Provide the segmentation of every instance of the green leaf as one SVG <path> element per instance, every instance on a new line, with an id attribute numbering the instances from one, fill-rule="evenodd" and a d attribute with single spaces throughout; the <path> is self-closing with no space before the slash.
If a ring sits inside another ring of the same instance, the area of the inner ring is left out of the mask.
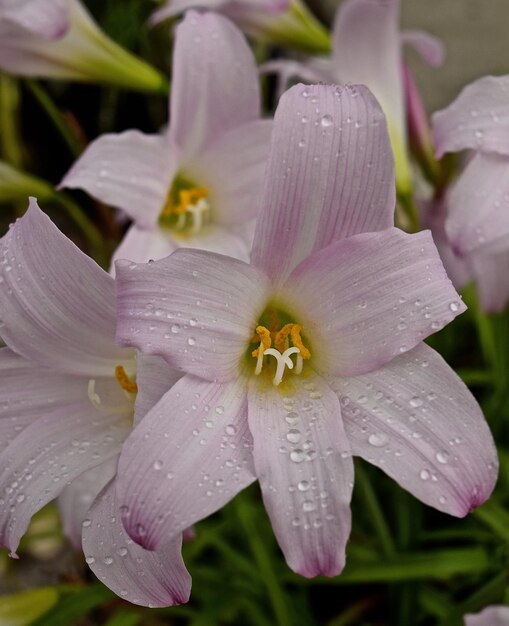
<path id="1" fill-rule="evenodd" d="M 88 614 L 91 610 L 116 597 L 109 589 L 99 583 L 82 588 L 75 592 L 63 595 L 59 603 L 49 612 L 32 624 L 32 626 L 75 626 L 78 620 Z"/>
<path id="2" fill-rule="evenodd" d="M 0 597 L 0 626 L 24 626 L 30 624 L 42 615 L 48 612 L 58 601 L 58 593 L 56 589 L 49 587 L 33 589 Z"/>

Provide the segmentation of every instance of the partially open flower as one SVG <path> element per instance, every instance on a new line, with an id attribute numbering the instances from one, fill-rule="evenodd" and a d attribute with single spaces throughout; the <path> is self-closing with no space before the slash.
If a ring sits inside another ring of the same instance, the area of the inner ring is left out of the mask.
<path id="1" fill-rule="evenodd" d="M 247 34 L 258 40 L 291 47 L 313 53 L 323 53 L 328 51 L 330 47 L 330 39 L 326 30 L 309 11 L 302 0 L 170 0 L 152 15 L 151 23 L 154 24 L 175 16 L 190 8 L 213 10 L 221 13 L 231 19 Z"/>
<path id="2" fill-rule="evenodd" d="M 166 91 L 166 80 L 159 72 L 118 45 L 102 32 L 79 0 L 0 0 L 0 69 L 16 75 L 98 82 L 146 91 Z"/>

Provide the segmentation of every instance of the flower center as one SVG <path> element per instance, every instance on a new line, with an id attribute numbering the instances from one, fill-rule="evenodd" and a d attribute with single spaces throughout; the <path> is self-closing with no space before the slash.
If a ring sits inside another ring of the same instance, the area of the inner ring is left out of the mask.
<path id="1" fill-rule="evenodd" d="M 271 331 L 264 324 L 256 327 L 252 343 L 259 342 L 258 348 L 252 351 L 251 356 L 256 358 L 255 375 L 260 375 L 267 360 L 266 357 L 273 357 L 276 367 L 272 383 L 277 387 L 283 380 L 286 370 L 292 370 L 297 375 L 301 374 L 303 368 L 304 360 L 308 360 L 311 356 L 310 352 L 303 342 L 301 335 L 302 329 L 301 325 L 291 322 L 280 326 L 277 314 L 273 312 L 272 317 Z M 290 358 L 296 354 L 295 362 Z"/>
<path id="2" fill-rule="evenodd" d="M 209 222 L 210 212 L 210 205 L 208 201 L 209 190 L 204 187 L 198 187 L 182 178 L 177 177 L 170 190 L 160 216 L 160 225 L 167 228 L 181 232 L 181 233 L 196 234 Z"/>
<path id="3" fill-rule="evenodd" d="M 97 379 L 90 379 L 88 382 L 88 398 L 96 410 L 105 411 L 109 413 L 115 413 L 124 414 L 129 406 L 132 408 L 138 389 L 136 382 L 129 377 L 122 365 L 116 365 L 114 372 L 114 376 L 127 400 L 127 406 L 125 402 L 111 401 L 111 397 L 106 399 L 102 392 L 97 389 Z M 103 388 L 107 396 L 109 392 Z"/>

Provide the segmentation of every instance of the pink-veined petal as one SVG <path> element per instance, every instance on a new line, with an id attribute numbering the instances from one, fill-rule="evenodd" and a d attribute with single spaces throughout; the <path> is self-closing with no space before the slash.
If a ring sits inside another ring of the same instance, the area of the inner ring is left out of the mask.
<path id="1" fill-rule="evenodd" d="M 488 498 L 496 482 L 498 462 L 492 437 L 480 408 L 469 390 L 439 354 L 423 343 L 413 350 L 395 359 L 383 368 L 355 378 L 327 379 L 340 398 L 344 425 L 354 453 L 380 468 L 416 497 L 435 508 L 456 516 L 463 516 Z"/>
<path id="2" fill-rule="evenodd" d="M 72 404 L 83 395 L 83 390 L 86 385 L 82 378 L 56 373 L 26 360 L 13 352 L 8 348 L 0 348 L 0 450 L 4 449 L 25 428 L 42 416 L 51 412 L 56 408 Z"/>
<path id="3" fill-rule="evenodd" d="M 8 547 L 14 553 L 33 515 L 52 499 L 58 496 L 67 483 L 87 470 L 119 452 L 122 442 L 128 434 L 128 428 L 118 424 L 120 419 L 118 414 L 97 413 L 86 394 L 86 381 L 84 381 L 84 400 L 57 410 L 41 418 L 22 431 L 0 455 L 0 493 L 4 503 L 0 511 L 0 545 Z"/>
<path id="4" fill-rule="evenodd" d="M 432 119 L 434 140 L 438 159 L 446 152 L 454 152 L 469 148 L 477 150 L 497 152 L 501 154 L 509 155 L 509 75 L 496 77 L 492 76 L 483 77 L 464 87 L 457 98 L 447 107 L 433 114 Z"/>
<path id="5" fill-rule="evenodd" d="M 479 152 L 472 158 L 450 191 L 447 202 L 448 208 L 448 216 L 445 222 L 445 228 L 449 241 L 456 252 L 461 255 L 466 255 L 476 250 L 486 253 L 495 253 L 509 250 L 509 155 Z"/>
<path id="6" fill-rule="evenodd" d="M 28 359 L 66 374 L 87 375 L 93 377 L 112 374 L 116 365 L 129 358 L 129 352 L 118 348 L 115 343 L 116 309 L 113 279 L 63 235 L 37 205 L 32 197 L 27 213 L 15 223 L 0 241 L 0 306 L 1 334 L 5 342 L 16 352 Z"/>
<path id="7" fill-rule="evenodd" d="M 119 308 L 117 338 L 122 345 L 133 345 L 145 353 L 161 356 L 172 366 L 211 381 L 225 381 L 235 379 L 238 375 L 241 358 L 248 347 L 259 317 L 264 310 L 269 292 L 269 280 L 250 265 L 227 257 L 201 251 L 180 249 L 165 259 L 148 264 L 138 265 L 120 261 L 116 263 Z"/>
<path id="8" fill-rule="evenodd" d="M 255 479 L 252 463 L 252 441 L 247 422 L 247 380 L 242 376 L 232 383 L 219 384 L 207 382 L 188 375 L 175 384 L 143 419 L 124 444 L 119 463 L 117 489 L 119 503 L 124 507 L 124 524 L 129 535 L 146 549 L 156 549 L 194 523 L 219 509 Z"/>
<path id="9" fill-rule="evenodd" d="M 82 545 L 82 528 L 84 521 L 88 519 L 88 511 L 96 498 L 103 488 L 115 477 L 118 460 L 116 454 L 102 463 L 84 472 L 72 480 L 63 490 L 58 498 L 58 503 L 64 534 L 68 537 L 75 549 L 80 550 Z"/>
<path id="10" fill-rule="evenodd" d="M 155 551 L 147 551 L 136 544 L 129 538 L 122 525 L 121 515 L 115 494 L 115 483 L 113 480 L 98 497 L 88 512 L 88 518 L 83 527 L 83 549 L 88 565 L 100 580 L 122 598 L 134 604 L 153 607 L 165 607 L 188 602 L 191 586 L 191 578 L 185 567 L 181 553 L 182 538 L 178 537 Z"/>
<path id="11" fill-rule="evenodd" d="M 218 10 L 222 5 L 226 4 L 231 0 L 170 0 L 152 14 L 149 20 L 149 25 L 155 25 L 165 20 L 178 15 L 189 9 L 200 8 L 211 10 Z"/>
<path id="12" fill-rule="evenodd" d="M 171 97 L 169 138 L 172 145 L 180 150 L 183 162 L 188 162 L 223 133 L 244 123 L 257 119 L 260 115 L 260 96 L 257 70 L 253 55 L 243 35 L 228 19 L 216 14 L 190 11 L 177 28 L 174 53 Z"/>
<path id="13" fill-rule="evenodd" d="M 447 276 L 429 231 L 425 231 L 412 235 L 395 228 L 375 233 L 365 233 L 337 242 L 308 258 L 297 267 L 281 290 L 281 300 L 296 317 L 309 341 L 314 367 L 321 371 L 346 376 L 364 373 L 380 367 L 398 355 L 412 348 L 428 336 L 444 326 L 466 309 Z"/>
<path id="14" fill-rule="evenodd" d="M 136 396 L 135 405 L 134 425 L 137 425 L 145 415 L 182 376 L 182 373 L 170 367 L 162 358 L 155 356 L 149 356 L 138 352 L 136 356 L 137 368 L 136 381 L 138 388 L 138 392 Z"/>
<path id="15" fill-rule="evenodd" d="M 106 134 L 93 141 L 73 165 L 61 182 L 60 187 L 77 188 L 84 190 L 95 198 L 114 207 L 121 209 L 131 217 L 140 228 L 152 229 L 156 227 L 159 216 L 164 206 L 172 179 L 176 172 L 177 164 L 164 135 L 147 135 L 135 130 L 130 130 L 119 134 Z"/>
<path id="16" fill-rule="evenodd" d="M 242 223 L 256 217 L 260 206 L 260 192 L 269 151 L 272 128 L 272 120 L 257 120 L 237 127 L 225 133 L 214 142 L 189 165 L 189 171 L 183 166 L 184 177 L 188 172 L 191 180 L 199 181 L 199 185 L 208 188 L 212 219 L 215 224 L 227 227 L 233 224 Z"/>
<path id="17" fill-rule="evenodd" d="M 276 112 L 265 184 L 253 247 L 252 262 L 275 280 L 282 280 L 301 261 L 313 251 L 323 248 L 335 240 L 361 232 L 382 230 L 393 224 L 395 197 L 393 160 L 383 113 L 370 92 L 363 86 L 338 87 L 321 85 L 297 85 L 283 95 Z"/>
<path id="18" fill-rule="evenodd" d="M 264 500 L 276 536 L 289 566 L 296 572 L 307 577 L 320 575 L 334 576 L 340 573 L 345 563 L 345 548 L 350 532 L 351 519 L 350 506 L 354 472 L 350 448 L 343 426 L 338 398 L 320 376 L 313 375 L 303 378 L 293 377 L 291 388 L 286 392 L 254 376 L 250 381 L 248 400 L 249 427 L 254 439 L 254 461 Z"/>
<path id="19" fill-rule="evenodd" d="M 310 83 L 316 83 L 321 82 L 330 83 L 334 83 L 334 63 L 329 57 L 315 57 L 303 61 L 299 61 L 287 59 L 278 59 L 266 62 L 259 66 L 259 70 L 260 74 L 276 74 L 277 78 L 277 95 L 279 99 L 287 88 L 288 84 L 291 80 L 298 79 Z"/>
<path id="20" fill-rule="evenodd" d="M 509 622 L 509 606 L 489 606 L 480 612 L 475 614 L 468 614 L 464 616 L 465 626 L 508 626 Z"/>
<path id="21" fill-rule="evenodd" d="M 476 283 L 478 296 L 482 310 L 491 313 L 499 313 L 504 310 L 509 300 L 509 251 L 503 252 L 496 254 L 486 254 L 481 250 L 472 254 L 467 257 L 473 277 Z"/>
<path id="22" fill-rule="evenodd" d="M 425 62 L 432 67 L 439 67 L 443 63 L 445 56 L 445 50 L 442 41 L 437 37 L 425 31 L 409 29 L 402 32 L 401 37 L 402 43 L 410 46 L 415 49 Z"/>
<path id="23" fill-rule="evenodd" d="M 400 141 L 404 141 L 405 134 L 404 125 L 404 112 L 403 89 L 400 69 L 401 65 L 401 54 L 399 24 L 400 0 L 347 0 L 339 6 L 333 28 L 333 56 L 338 79 L 343 83 L 352 82 L 366 85 L 375 95 L 387 117 L 389 126 L 394 126 Z"/>
<path id="24" fill-rule="evenodd" d="M 26 30 L 36 36 L 50 40 L 57 39 L 63 36 L 69 28 L 69 12 L 65 0 L 17 0 L 13 3 L 9 2 L 3 4 L 6 6 L 0 6 L 0 20 L 10 22 L 22 30 Z"/>

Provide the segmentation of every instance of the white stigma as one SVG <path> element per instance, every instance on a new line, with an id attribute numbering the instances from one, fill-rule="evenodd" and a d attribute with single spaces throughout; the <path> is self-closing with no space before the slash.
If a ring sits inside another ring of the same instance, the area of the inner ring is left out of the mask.
<path id="1" fill-rule="evenodd" d="M 208 212 L 210 208 L 209 204 L 205 198 L 200 198 L 197 203 L 193 204 L 187 206 L 186 211 L 190 213 L 193 217 L 191 229 L 190 230 L 192 234 L 197 234 L 201 229 L 203 225 L 203 215 Z M 179 227 L 178 223 L 176 227 Z"/>
<path id="2" fill-rule="evenodd" d="M 263 357 L 265 355 L 273 356 L 277 362 L 276 372 L 272 383 L 277 387 L 282 381 L 286 366 L 292 371 L 294 364 L 290 357 L 294 354 L 298 354 L 296 373 L 300 374 L 302 370 L 302 359 L 299 348 L 295 347 L 290 347 L 282 353 L 278 349 L 270 348 L 266 349 L 261 355 L 261 360 L 260 357 L 260 351 L 258 355 L 257 365 L 254 373 L 257 375 L 261 372 L 262 366 L 261 364 L 259 368 L 259 363 L 262 363 Z M 299 361 L 299 356 L 300 358 L 300 364 Z"/>

